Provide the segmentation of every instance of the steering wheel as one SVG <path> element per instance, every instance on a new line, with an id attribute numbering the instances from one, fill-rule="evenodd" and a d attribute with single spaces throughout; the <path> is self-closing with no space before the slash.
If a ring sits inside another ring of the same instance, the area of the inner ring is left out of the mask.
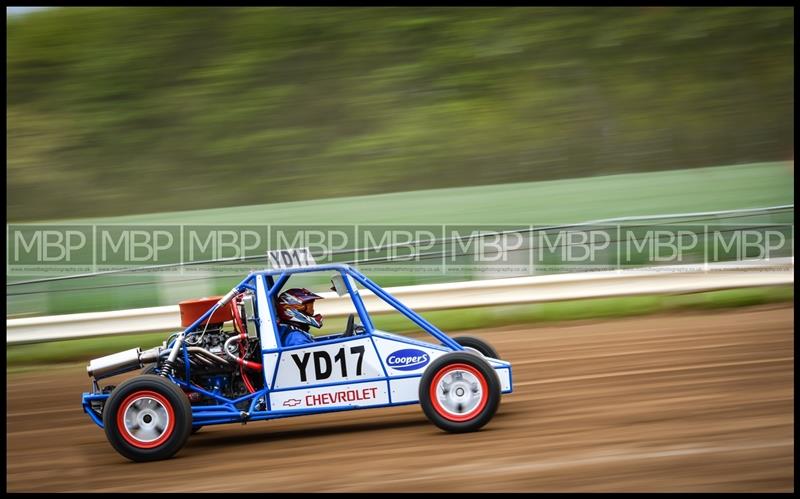
<path id="1" fill-rule="evenodd" d="M 347 324 L 343 337 L 349 337 L 354 335 L 355 328 L 354 327 L 354 314 L 349 314 L 347 321 Z"/>

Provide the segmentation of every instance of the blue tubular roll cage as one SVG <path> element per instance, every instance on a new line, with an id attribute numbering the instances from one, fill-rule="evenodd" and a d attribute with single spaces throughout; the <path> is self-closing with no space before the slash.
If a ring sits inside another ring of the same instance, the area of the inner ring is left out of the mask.
<path id="1" fill-rule="evenodd" d="M 464 350 L 459 344 L 451 339 L 440 330 L 404 305 L 365 276 L 352 267 L 346 264 L 328 264 L 306 267 L 302 267 L 283 270 L 272 270 L 253 272 L 238 285 L 236 289 L 240 289 L 259 275 L 267 276 L 268 296 L 271 300 L 278 294 L 291 275 L 302 273 L 320 272 L 333 270 L 339 272 L 343 277 L 350 276 L 363 286 L 385 301 L 424 330 L 448 347 L 454 350 Z M 374 328 L 369 315 L 357 290 L 353 288 L 350 281 L 345 278 L 344 282 L 358 314 L 367 333 L 372 334 Z M 277 322 L 273 310 L 271 310 L 274 331 L 277 336 Z M 202 318 L 185 332 L 188 332 L 206 318 Z M 279 275 L 276 282 L 272 283 L 271 276 Z"/>
<path id="2" fill-rule="evenodd" d="M 358 290 L 348 278 L 349 277 L 390 305 L 439 341 L 450 350 L 461 352 L 464 348 L 422 317 L 396 299 L 354 268 L 346 264 L 325 264 L 313 266 L 259 271 L 252 272 L 211 308 L 180 334 L 179 339 L 191 332 L 237 294 L 247 290 L 257 293 L 257 279 L 263 279 L 268 310 L 258 310 L 258 300 L 256 300 L 256 315 L 263 324 L 264 314 L 269 314 L 277 348 L 264 349 L 262 344 L 262 355 L 278 353 L 279 357 L 283 351 L 309 346 L 283 347 L 280 340 L 274 299 L 292 275 L 312 272 L 335 271 L 342 275 L 348 293 L 355 307 L 365 331 L 360 337 L 369 337 L 374 345 L 373 334 L 375 329 Z M 262 365 L 263 388 L 235 399 L 230 399 L 190 383 L 190 369 L 187 349 L 181 340 L 181 349 L 185 367 L 184 378 L 172 375 L 168 376 L 171 381 L 184 389 L 200 393 L 219 402 L 215 405 L 192 406 L 193 425 L 205 425 L 273 419 L 306 414 L 383 407 L 385 406 L 346 407 L 272 411 L 270 407 L 269 393 L 282 390 L 269 389 L 273 380 L 266 379 L 269 374 L 266 365 Z M 110 395 L 96 392 L 83 394 L 83 409 L 102 428 L 102 421 L 91 407 L 92 402 L 105 401 Z M 314 345 L 336 343 L 352 339 L 333 338 L 316 341 Z M 389 377 L 384 368 L 384 377 L 364 381 L 387 381 L 400 378 L 396 376 Z M 419 403 L 414 402 L 388 403 L 386 407 Z M 249 400 L 248 410 L 244 411 L 236 406 Z M 266 410 L 258 410 L 261 405 Z"/>

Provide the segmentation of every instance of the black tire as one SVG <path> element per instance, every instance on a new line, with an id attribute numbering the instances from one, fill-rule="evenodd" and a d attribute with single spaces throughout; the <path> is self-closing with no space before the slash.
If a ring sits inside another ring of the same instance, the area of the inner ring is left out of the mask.
<path id="1" fill-rule="evenodd" d="M 496 359 L 500 359 L 498 354 L 491 345 L 477 337 L 467 336 L 460 336 L 451 338 L 465 348 L 472 348 L 476 350 L 484 356 Z"/>
<path id="2" fill-rule="evenodd" d="M 499 405 L 501 393 L 500 382 L 494 370 L 485 359 L 471 352 L 458 351 L 445 354 L 432 362 L 422 375 L 419 386 L 419 400 L 426 417 L 439 428 L 446 431 L 456 433 L 475 431 L 487 424 L 495 414 Z M 463 400 L 465 409 L 461 401 L 447 400 L 443 403 L 439 398 L 439 390 L 443 388 L 450 373 L 458 376 L 452 384 L 469 386 L 457 386 L 453 391 L 453 399 L 458 396 L 456 390 L 470 387 L 466 394 L 472 392 L 472 396 L 467 395 Z"/>
<path id="3" fill-rule="evenodd" d="M 150 374 L 144 374 L 124 381 L 112 392 L 105 405 L 103 413 L 104 428 L 107 438 L 114 449 L 128 459 L 139 462 L 160 460 L 170 458 L 184 446 L 192 430 L 192 415 L 190 402 L 182 390 L 176 385 L 161 376 Z M 142 405 L 134 405 L 138 397 L 147 401 Z M 144 428 L 140 434 L 131 433 L 131 430 Z M 134 418 L 139 420 L 139 425 L 133 426 Z M 159 421 L 164 422 L 164 427 L 158 426 Z M 127 426 L 126 421 L 132 422 L 131 427 Z M 138 414 L 134 411 L 139 408 Z"/>

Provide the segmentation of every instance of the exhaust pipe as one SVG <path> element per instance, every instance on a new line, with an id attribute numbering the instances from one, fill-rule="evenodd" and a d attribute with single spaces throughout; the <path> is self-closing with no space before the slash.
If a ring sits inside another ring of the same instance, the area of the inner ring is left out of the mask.
<path id="1" fill-rule="evenodd" d="M 132 349 L 92 360 L 87 367 L 88 376 L 93 377 L 97 380 L 128 372 L 142 367 L 144 364 L 148 364 L 157 361 L 160 355 L 161 348 L 157 347 L 143 352 L 137 347 Z"/>
<path id="2" fill-rule="evenodd" d="M 92 360 L 87 367 L 88 376 L 100 379 L 133 370 L 142 367 L 139 358 L 141 353 L 140 349 L 137 347 L 132 349 Z"/>

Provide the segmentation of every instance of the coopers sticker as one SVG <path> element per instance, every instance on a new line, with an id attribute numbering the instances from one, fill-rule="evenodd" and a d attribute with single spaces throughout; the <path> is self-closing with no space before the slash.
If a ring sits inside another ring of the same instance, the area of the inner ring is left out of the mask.
<path id="1" fill-rule="evenodd" d="M 391 353 L 387 358 L 387 364 L 394 369 L 404 371 L 410 371 L 417 370 L 425 366 L 429 363 L 430 358 L 427 353 L 416 349 L 403 349 Z"/>

